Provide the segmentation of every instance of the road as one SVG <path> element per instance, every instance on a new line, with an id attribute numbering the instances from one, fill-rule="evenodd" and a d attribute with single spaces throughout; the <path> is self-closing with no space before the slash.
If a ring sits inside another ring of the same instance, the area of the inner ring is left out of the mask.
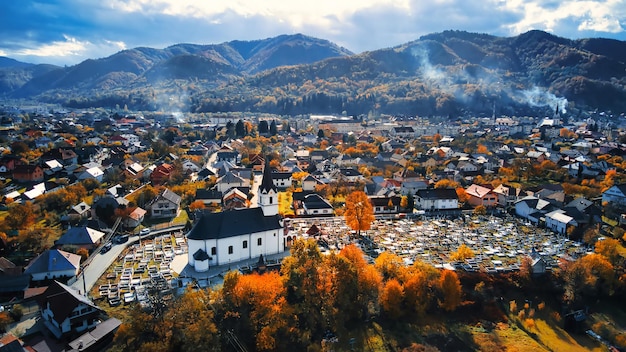
<path id="1" fill-rule="evenodd" d="M 77 276 L 77 280 L 70 286 L 78 290 L 82 293 L 86 290 L 88 293 L 97 281 L 118 258 L 125 248 L 139 241 L 140 237 L 138 236 L 130 236 L 128 242 L 121 244 L 114 244 L 108 252 L 102 254 L 98 251 L 93 254 L 91 259 L 85 267 L 83 268 L 82 273 Z M 150 237 L 166 233 L 183 230 L 184 225 L 178 225 L 164 229 L 154 230 L 150 233 Z"/>

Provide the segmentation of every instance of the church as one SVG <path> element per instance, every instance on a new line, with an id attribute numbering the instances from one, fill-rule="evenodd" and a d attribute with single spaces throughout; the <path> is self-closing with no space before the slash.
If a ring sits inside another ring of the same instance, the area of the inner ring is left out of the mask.
<path id="1" fill-rule="evenodd" d="M 211 266 L 228 264 L 259 257 L 281 253 L 285 251 L 284 227 L 282 218 L 278 213 L 278 194 L 277 189 L 273 182 L 269 163 L 265 164 L 262 181 L 258 189 L 257 201 L 258 207 L 229 210 L 217 213 L 204 212 L 187 235 L 188 249 L 188 264 L 194 267 L 197 272 L 205 272 Z"/>

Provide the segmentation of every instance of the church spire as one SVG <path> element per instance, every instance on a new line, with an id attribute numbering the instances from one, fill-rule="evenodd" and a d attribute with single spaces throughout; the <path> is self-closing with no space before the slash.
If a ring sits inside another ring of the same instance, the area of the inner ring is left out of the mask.
<path id="1" fill-rule="evenodd" d="M 274 184 L 272 179 L 271 170 L 268 159 L 266 158 L 261 184 L 259 185 L 257 202 L 258 206 L 262 208 L 265 216 L 273 216 L 278 214 L 278 189 Z"/>
<path id="2" fill-rule="evenodd" d="M 269 193 L 270 190 L 273 190 L 276 194 L 278 191 L 277 189 L 273 182 L 271 172 L 271 168 L 269 164 L 269 160 L 266 156 L 265 164 L 263 172 L 263 176 L 261 184 L 259 187 L 259 192 L 265 193 Z"/>

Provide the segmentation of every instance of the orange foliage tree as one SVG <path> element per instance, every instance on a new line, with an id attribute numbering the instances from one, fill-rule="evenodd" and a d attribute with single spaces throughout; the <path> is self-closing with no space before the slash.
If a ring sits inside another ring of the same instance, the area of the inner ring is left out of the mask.
<path id="1" fill-rule="evenodd" d="M 261 275 L 257 274 L 243 275 L 231 270 L 225 277 L 221 297 L 224 304 L 225 327 L 236 331 L 239 337 L 248 336 L 253 338 L 251 342 L 255 350 L 261 351 L 284 350 L 288 348 L 293 325 L 293 312 L 286 300 L 286 291 L 279 273 L 271 272 Z"/>
<path id="2" fill-rule="evenodd" d="M 357 231 L 357 235 L 360 236 L 360 231 L 365 231 L 370 229 L 371 223 L 375 220 L 373 207 L 367 195 L 362 191 L 354 191 L 346 197 L 344 215 L 347 225 L 351 227 L 352 229 Z"/>
<path id="3" fill-rule="evenodd" d="M 380 296 L 381 307 L 390 319 L 398 319 L 402 315 L 403 309 L 402 305 L 404 293 L 403 288 L 399 282 L 395 279 L 391 279 L 386 282 L 383 290 Z"/>
<path id="4" fill-rule="evenodd" d="M 439 303 L 442 308 L 447 311 L 453 311 L 459 306 L 461 302 L 462 292 L 462 288 L 460 282 L 457 275 L 454 271 L 448 270 L 443 270 L 440 277 L 439 282 L 439 287 L 441 291 L 443 298 Z"/>

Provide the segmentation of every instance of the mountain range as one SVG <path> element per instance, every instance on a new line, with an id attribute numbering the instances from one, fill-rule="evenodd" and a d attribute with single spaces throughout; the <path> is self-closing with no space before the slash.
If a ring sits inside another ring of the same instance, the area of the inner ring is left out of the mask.
<path id="1" fill-rule="evenodd" d="M 490 114 L 494 113 L 511 115 L 530 114 L 559 108 L 574 113 L 589 109 L 611 110 L 617 113 L 626 112 L 626 42 L 600 38 L 571 40 L 540 31 L 530 31 L 510 38 L 460 31 L 446 31 L 427 35 L 399 46 L 356 54 L 329 41 L 298 34 L 251 41 L 235 41 L 210 45 L 179 44 L 163 49 L 141 47 L 122 51 L 105 58 L 84 61 L 71 67 L 26 64 L 7 58 L 0 58 L 0 97 L 33 99 L 64 104 L 71 107 L 103 107 L 126 106 L 131 109 L 142 110 L 209 112 L 245 111 L 284 114 L 328 113 L 356 115 L 375 113 L 433 115 Z"/>

